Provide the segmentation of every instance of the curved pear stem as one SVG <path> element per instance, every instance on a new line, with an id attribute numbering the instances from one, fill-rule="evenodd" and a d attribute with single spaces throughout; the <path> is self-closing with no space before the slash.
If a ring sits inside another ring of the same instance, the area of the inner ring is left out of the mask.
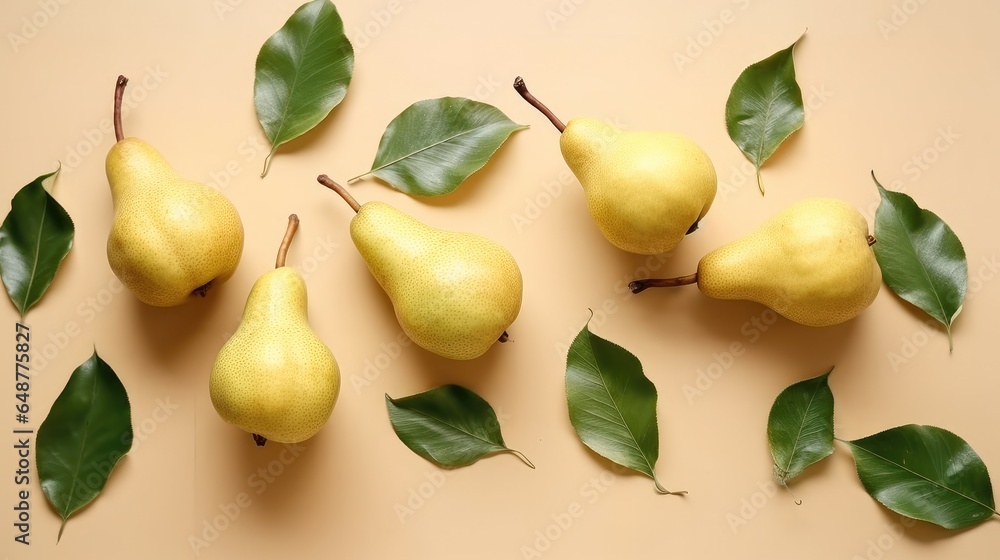
<path id="1" fill-rule="evenodd" d="M 560 133 L 564 131 L 566 127 L 564 123 L 546 106 L 532 94 L 528 90 L 522 77 L 517 76 L 513 84 L 514 89 L 519 93 L 521 97 L 550 120 L 554 126 L 558 129 Z"/>
<path id="2" fill-rule="evenodd" d="M 637 294 L 648 288 L 669 287 L 675 287 L 693 284 L 697 284 L 698 274 L 694 274 L 672 278 L 653 278 L 641 280 L 636 280 L 629 283 L 628 288 L 632 293 Z"/>
<path id="3" fill-rule="evenodd" d="M 267 440 L 266 438 L 258 434 L 253 433 L 255 434 L 251 434 L 254 441 L 258 447 L 264 446 L 266 444 Z"/>
<path id="4" fill-rule="evenodd" d="M 360 209 L 360 205 L 351 194 L 346 191 L 346 189 L 331 179 L 325 174 L 323 174 L 317 177 L 317 181 L 324 186 L 334 191 L 342 197 L 352 209 L 357 213 Z"/>
<path id="5" fill-rule="evenodd" d="M 299 219 L 295 213 L 289 215 L 287 228 L 278 251 L 275 266 L 276 269 L 285 266 L 286 256 L 292 240 L 297 230 L 299 223 Z"/>
<path id="6" fill-rule="evenodd" d="M 116 141 L 121 141 L 124 137 L 122 125 L 122 106 L 124 90 L 129 80 L 123 75 L 119 75 L 117 79 L 114 96 L 113 119 Z"/>
<path id="7" fill-rule="evenodd" d="M 876 239 L 873 235 L 868 235 L 867 238 L 867 243 L 869 247 L 870 247 L 876 244 L 877 240 Z"/>

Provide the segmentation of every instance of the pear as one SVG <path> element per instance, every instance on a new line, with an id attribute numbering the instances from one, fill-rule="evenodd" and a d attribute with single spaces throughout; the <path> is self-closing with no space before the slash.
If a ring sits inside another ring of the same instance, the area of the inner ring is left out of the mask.
<path id="1" fill-rule="evenodd" d="M 507 340 L 506 330 L 518 315 L 522 300 L 522 278 L 519 267 L 510 253 L 496 242 L 475 234 L 442 230 L 427 225 L 385 203 L 371 202 L 361 205 L 342 187 L 324 174 L 317 181 L 339 194 L 357 212 L 350 224 L 351 238 L 372 274 L 391 300 L 399 323 L 407 335 L 420 346 L 443 357 L 459 360 L 472 359 L 484 354 L 494 342 Z"/>
<path id="2" fill-rule="evenodd" d="M 881 287 L 881 272 L 871 247 L 876 241 L 868 232 L 868 222 L 854 207 L 838 199 L 821 198 L 801 201 L 786 208 L 744 237 L 721 247 L 704 256 L 699 263 L 696 274 L 680 278 L 637 280 L 629 285 L 635 294 L 649 287 L 676 286 L 695 283 L 705 295 L 719 299 L 751 300 L 766 305 L 785 317 L 800 324 L 817 327 L 838 324 L 856 317 L 873 302 Z"/>
<path id="3" fill-rule="evenodd" d="M 259 446 L 269 439 L 285 443 L 300 443 L 316 434 L 329 418 L 337 400 L 340 386 L 340 371 L 333 354 L 311 329 L 307 315 L 307 290 L 302 276 L 293 268 L 284 265 L 286 253 L 299 221 L 293 213 L 279 251 L 275 269 L 262 275 L 251 289 L 239 327 L 218 354 L 210 377 L 210 393 L 213 406 L 224 420 L 252 434 Z"/>
<path id="4" fill-rule="evenodd" d="M 206 185 L 182 178 L 151 145 L 139 139 L 123 137 L 121 122 L 121 102 L 127 79 L 119 75 L 115 93 L 114 124 L 117 141 L 106 157 L 106 171 L 114 207 L 113 220 L 107 244 L 108 261 L 113 272 L 142 303 L 164 307 L 182 304 L 195 294 L 204 296 L 210 287 L 222 283 L 233 274 L 241 258 L 244 236 L 243 226 L 237 211 L 226 197 Z"/>
<path id="5" fill-rule="evenodd" d="M 542 112 L 561 131 L 560 148 L 567 165 L 577 178 L 585 192 L 589 211 L 604 236 L 615 246 L 626 251 L 642 254 L 657 254 L 673 250 L 687 234 L 695 231 L 713 203 L 717 189 L 717 176 L 709 156 L 694 142 L 680 134 L 669 132 L 625 131 L 591 118 L 574 118 L 564 125 L 552 112 L 528 91 L 522 79 L 518 76 L 513 85 L 524 99 Z"/>

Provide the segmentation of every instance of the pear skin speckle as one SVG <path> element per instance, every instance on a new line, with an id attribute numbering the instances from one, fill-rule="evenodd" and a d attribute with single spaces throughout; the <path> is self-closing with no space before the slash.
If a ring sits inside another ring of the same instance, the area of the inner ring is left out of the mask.
<path id="1" fill-rule="evenodd" d="M 261 435 L 270 440 L 285 443 L 299 443 L 315 435 L 329 418 L 337 400 L 340 387 L 340 371 L 335 358 L 327 347 L 315 334 L 308 323 L 306 286 L 300 274 L 290 267 L 280 267 L 261 276 L 251 289 L 239 328 L 221 350 L 214 365 L 210 380 L 211 399 L 219 415 L 226 421 L 248 432 Z"/>
<path id="2" fill-rule="evenodd" d="M 373 275 L 392 301 L 398 321 L 407 335 L 420 346 L 444 357 L 461 360 L 475 358 L 485 353 L 518 316 L 522 300 L 522 276 L 514 257 L 500 245 L 482 236 L 433 228 L 384 203 L 370 202 L 363 205 L 350 224 L 352 239 Z"/>
<path id="3" fill-rule="evenodd" d="M 158 152 L 145 142 L 134 138 L 127 138 L 114 144 L 107 157 L 106 169 L 114 206 L 114 216 L 107 244 L 108 260 L 112 271 L 142 303 L 163 307 L 183 304 L 201 285 L 222 283 L 232 275 L 240 261 L 244 239 L 244 230 L 236 209 L 226 197 L 206 185 L 180 178 Z"/>
<path id="4" fill-rule="evenodd" d="M 721 247 L 702 258 L 698 267 L 698 285 L 703 293 L 713 298 L 750 300 L 766 305 L 790 320 L 809 326 L 826 326 L 844 322 L 858 315 L 873 302 L 881 287 L 881 272 L 867 240 L 868 225 L 864 217 L 851 205 L 837 199 L 808 199 L 788 207 L 742 238 Z"/>

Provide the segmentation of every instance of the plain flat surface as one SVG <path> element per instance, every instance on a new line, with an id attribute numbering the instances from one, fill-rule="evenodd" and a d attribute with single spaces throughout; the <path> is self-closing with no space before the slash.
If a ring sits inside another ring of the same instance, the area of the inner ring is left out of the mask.
<path id="1" fill-rule="evenodd" d="M 13 442 L 0 451 L 0 556 L 19 558 L 193 558 L 192 535 L 205 541 L 202 558 L 524 558 L 634 558 L 983 558 L 996 550 L 1000 528 L 996 519 L 962 533 L 901 520 L 865 495 L 844 447 L 793 484 L 802 506 L 774 488 L 764 431 L 768 409 L 782 387 L 835 366 L 836 433 L 849 440 L 905 423 L 935 424 L 962 435 L 996 472 L 1000 467 L 1000 444 L 992 420 L 998 391 L 995 311 L 999 304 L 996 170 L 1000 51 L 993 26 L 1000 12 L 993 2 L 888 0 L 821 4 L 785 1 L 625 2 L 552 0 L 543 2 L 365 1 L 337 3 L 357 52 L 355 76 L 345 100 L 319 128 L 279 150 L 267 179 L 258 178 L 267 145 L 252 106 L 253 67 L 258 48 L 299 5 L 288 1 L 66 2 L 44 17 L 46 1 L 20 0 L 2 3 L 5 148 L 1 199 L 63 161 L 56 196 L 76 221 L 76 244 L 45 298 L 27 316 L 36 340 L 31 423 L 37 428 L 71 371 L 96 349 L 120 374 L 131 398 L 137 441 L 98 499 L 71 519 L 57 547 L 58 520 L 33 480 L 31 547 L 13 544 Z M 359 201 L 385 200 L 435 226 L 485 234 L 506 246 L 519 261 L 525 280 L 524 304 L 508 343 L 471 362 L 452 362 L 397 342 L 400 332 L 390 305 L 348 239 L 349 207 L 313 180 L 321 172 L 342 180 L 367 170 L 386 124 L 412 101 L 448 95 L 485 100 L 531 128 L 515 134 L 488 165 L 451 196 L 416 201 L 371 179 L 351 187 Z M 695 288 L 630 296 L 623 285 L 637 274 L 689 274 L 705 252 L 746 232 L 794 200 L 835 195 L 871 213 L 877 202 L 872 169 L 887 187 L 905 190 L 948 222 L 964 242 L 970 266 L 970 295 L 955 328 L 955 351 L 949 355 L 946 336 L 885 289 L 862 317 L 841 326 L 816 330 L 777 320 L 758 304 L 707 300 Z M 234 277 L 204 300 L 171 310 L 145 307 L 117 286 L 104 254 L 112 207 L 102 164 L 113 137 L 100 126 L 110 115 L 114 81 L 119 72 L 131 77 L 125 131 L 155 145 L 183 175 L 218 185 L 239 209 L 247 231 L 244 257 Z M 206 381 L 215 355 L 237 325 L 249 287 L 269 267 L 291 211 L 303 221 L 288 260 L 306 273 L 312 326 L 334 352 L 345 376 L 339 402 L 326 428 L 298 448 L 254 447 L 248 436 L 219 420 L 209 400 Z M 714 158 L 721 191 L 701 228 L 668 257 L 648 258 L 622 253 L 604 240 L 586 212 L 583 192 L 561 162 L 556 131 L 509 87 L 517 74 L 564 119 L 587 114 L 633 129 L 671 129 L 692 137 Z M 587 307 L 598 310 L 592 330 L 634 351 L 659 391 L 660 479 L 668 488 L 689 490 L 685 498 L 655 495 L 649 478 L 618 472 L 579 443 L 568 421 L 563 386 L 565 348 L 587 318 Z M 382 395 L 403 396 L 448 382 L 461 383 L 485 397 L 498 411 L 506 441 L 538 465 L 533 471 L 510 454 L 444 474 L 400 444 L 388 424 Z M 808 27 L 795 53 L 797 75 L 809 108 L 807 122 L 763 168 L 768 194 L 760 197 L 745 159 L 726 134 L 722 112 L 730 87 L 743 67 L 789 45 Z M 13 429 L 13 386 L 0 389 L 0 428 Z M 4 330 L 17 319 L 13 306 L 4 304 Z"/>

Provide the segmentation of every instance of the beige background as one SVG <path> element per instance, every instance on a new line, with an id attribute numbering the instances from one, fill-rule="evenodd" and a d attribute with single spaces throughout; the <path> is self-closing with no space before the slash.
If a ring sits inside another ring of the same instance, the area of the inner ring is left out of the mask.
<path id="1" fill-rule="evenodd" d="M 902 520 L 865 495 L 844 447 L 792 485 L 802 505 L 774 489 L 764 430 L 768 408 L 782 387 L 835 365 L 836 433 L 849 440 L 905 423 L 935 424 L 963 435 L 995 472 L 1000 472 L 1000 439 L 996 438 L 998 262 L 996 163 L 1000 56 L 994 26 L 1000 11 L 990 2 L 890 0 L 819 3 L 745 0 L 694 2 L 358 0 L 337 2 L 357 52 L 355 76 L 345 100 L 319 128 L 280 150 L 265 181 L 258 177 L 267 145 L 252 106 L 253 63 L 259 47 L 299 5 L 298 1 L 189 0 L 165 2 L 18 0 L 2 3 L 5 150 L 1 199 L 63 161 L 56 196 L 77 222 L 75 246 L 46 297 L 27 316 L 35 339 L 32 425 L 37 427 L 70 374 L 96 348 L 120 375 L 130 394 L 137 440 L 98 499 L 70 520 L 60 545 L 54 545 L 59 522 L 33 480 L 31 548 L 12 544 L 13 451 L 7 442 L 0 453 L 1 555 L 16 558 L 193 558 L 192 535 L 204 539 L 203 558 L 524 558 L 529 547 L 546 558 L 983 558 L 1000 543 L 997 519 L 962 533 Z M 368 168 L 386 123 L 413 101 L 446 95 L 478 98 L 532 128 L 515 134 L 488 165 L 451 196 L 414 200 L 370 179 L 351 188 L 359 200 L 385 200 L 435 226 L 484 233 L 511 249 L 524 271 L 524 305 L 507 344 L 472 362 L 454 363 L 396 341 L 400 331 L 389 305 L 346 234 L 351 210 L 313 180 L 321 172 L 343 180 Z M 694 288 L 629 297 L 623 284 L 637 274 L 690 274 L 703 253 L 742 234 L 794 200 L 836 195 L 871 213 L 877 202 L 871 169 L 885 185 L 908 192 L 948 221 L 964 242 L 970 266 L 970 293 L 949 355 L 945 335 L 885 289 L 862 317 L 839 327 L 812 329 L 777 320 L 758 304 L 710 301 Z M 247 230 L 245 254 L 234 278 L 203 301 L 172 309 L 149 309 L 118 288 L 104 254 L 112 207 L 103 168 L 114 81 L 119 72 L 130 76 L 126 133 L 151 141 L 186 176 L 214 183 L 237 205 Z M 345 378 L 339 402 L 327 427 L 299 448 L 253 447 L 249 437 L 218 419 L 207 396 L 207 379 L 216 353 L 237 324 L 250 285 L 270 267 L 289 212 L 303 220 L 288 260 L 307 274 L 312 325 L 338 358 Z M 673 129 L 691 136 L 712 156 L 720 178 L 720 193 L 702 228 L 668 257 L 649 259 L 620 252 L 604 240 L 586 212 L 583 193 L 560 159 L 556 131 L 509 87 L 517 74 L 561 116 L 592 115 L 632 129 Z M 685 498 L 656 495 L 648 478 L 619 472 L 579 443 L 568 422 L 563 387 L 565 348 L 587 318 L 587 307 L 599 310 L 592 330 L 634 351 L 659 390 L 660 458 L 656 469 L 666 487 L 691 491 Z M 506 441 L 535 461 L 537 471 L 504 454 L 446 474 L 407 450 L 390 430 L 382 394 L 407 395 L 448 382 L 461 383 L 485 397 L 499 411 Z M 726 135 L 722 114 L 730 86 L 744 66 L 783 48 L 809 28 L 794 57 L 808 109 L 806 124 L 764 168 L 768 195 L 761 199 L 743 156 Z M 13 386 L 7 380 L 0 425 L 13 429 Z M 2 310 L 6 330 L 16 318 L 12 305 Z"/>

